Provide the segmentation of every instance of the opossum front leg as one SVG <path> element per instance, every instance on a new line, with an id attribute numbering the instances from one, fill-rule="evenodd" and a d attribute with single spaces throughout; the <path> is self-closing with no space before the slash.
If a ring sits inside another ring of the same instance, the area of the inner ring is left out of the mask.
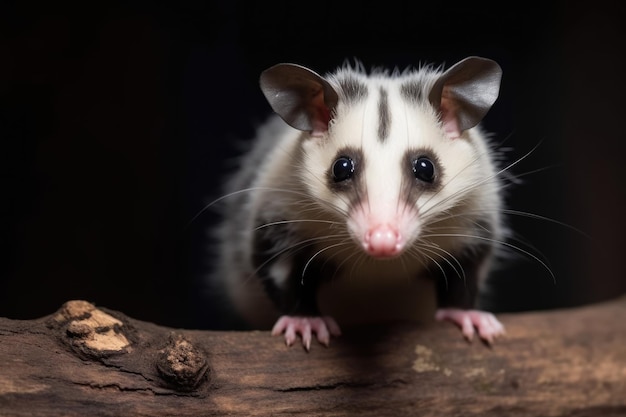
<path id="1" fill-rule="evenodd" d="M 333 318 L 328 316 L 321 316 L 317 307 L 316 297 L 319 272 L 315 266 L 311 266 L 308 273 L 303 277 L 298 266 L 302 265 L 301 256 L 295 255 L 291 257 L 287 256 L 276 259 L 273 265 L 266 270 L 259 272 L 266 275 L 263 277 L 267 293 L 281 311 L 287 313 L 278 319 L 272 330 L 272 335 L 279 335 L 284 333 L 285 343 L 289 346 L 293 345 L 298 335 L 301 337 L 304 348 L 309 352 L 313 333 L 321 344 L 328 346 L 330 342 L 330 336 L 339 336 L 341 332 L 339 326 Z"/>
<path id="2" fill-rule="evenodd" d="M 475 248 L 457 258 L 458 263 L 451 262 L 442 268 L 442 275 L 437 279 L 438 299 L 439 307 L 435 316 L 435 320 L 452 322 L 458 326 L 466 340 L 471 341 L 476 333 L 485 343 L 492 344 L 495 339 L 505 333 L 505 328 L 497 318 L 491 313 L 473 309 L 477 295 L 479 282 L 484 282 L 491 261 L 492 247 L 486 245 Z"/>
<path id="3" fill-rule="evenodd" d="M 317 291 L 322 272 L 318 263 L 309 261 L 311 255 L 306 247 L 302 247 L 296 239 L 297 233 L 293 233 L 288 224 L 274 221 L 277 227 L 272 228 L 257 228 L 254 238 L 254 247 L 253 263 L 256 269 L 256 274 L 262 281 L 267 294 L 281 312 L 286 313 L 277 320 L 272 330 L 272 335 L 284 335 L 286 345 L 291 346 L 299 335 L 306 350 L 310 349 L 313 333 L 319 342 L 325 346 L 329 345 L 331 336 L 339 336 L 341 332 L 338 324 L 332 317 L 320 315 L 317 305 Z"/>
<path id="4" fill-rule="evenodd" d="M 339 336 L 341 331 L 336 321 L 331 316 L 321 316 L 317 308 L 316 297 L 318 276 L 307 274 L 304 278 L 300 278 L 299 268 L 293 266 L 294 259 L 284 258 L 278 258 L 272 266 L 265 271 L 259 271 L 265 274 L 263 278 L 267 293 L 280 310 L 287 313 L 278 319 L 271 332 L 274 336 L 284 334 L 286 346 L 292 346 L 298 335 L 301 337 L 304 348 L 309 352 L 313 334 L 315 334 L 318 341 L 325 346 L 329 345 L 331 336 Z"/>

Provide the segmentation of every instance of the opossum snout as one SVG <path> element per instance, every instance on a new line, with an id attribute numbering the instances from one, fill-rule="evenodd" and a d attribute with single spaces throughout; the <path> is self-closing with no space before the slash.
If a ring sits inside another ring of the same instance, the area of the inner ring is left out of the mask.
<path id="1" fill-rule="evenodd" d="M 406 242 L 401 233 L 393 226 L 386 224 L 380 224 L 369 229 L 365 234 L 363 240 L 363 247 L 367 254 L 375 258 L 391 258 L 401 254 L 405 246 Z"/>

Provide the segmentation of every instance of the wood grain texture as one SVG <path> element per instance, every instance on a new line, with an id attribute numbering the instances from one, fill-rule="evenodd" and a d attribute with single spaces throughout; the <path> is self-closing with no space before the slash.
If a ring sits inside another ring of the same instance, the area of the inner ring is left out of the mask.
<path id="1" fill-rule="evenodd" d="M 54 315 L 31 321 L 0 319 L 0 415 L 5 416 L 180 416 L 203 415 L 328 415 L 511 416 L 626 416 L 626 297 L 613 301 L 574 309 L 499 316 L 507 328 L 507 335 L 490 348 L 478 342 L 467 344 L 455 327 L 442 323 L 347 328 L 327 349 L 315 343 L 308 354 L 299 346 L 287 348 L 279 338 L 271 338 L 268 331 L 224 332 L 171 329 L 135 320 L 119 313 L 82 302 L 68 302 Z"/>

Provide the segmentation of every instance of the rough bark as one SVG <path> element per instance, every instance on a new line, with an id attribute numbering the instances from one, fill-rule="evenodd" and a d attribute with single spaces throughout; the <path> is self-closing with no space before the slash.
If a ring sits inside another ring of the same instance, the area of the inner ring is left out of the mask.
<path id="1" fill-rule="evenodd" d="M 478 342 L 466 343 L 451 325 L 437 323 L 349 328 L 326 349 L 316 343 L 308 354 L 299 346 L 287 348 L 279 338 L 271 338 L 268 332 L 222 332 L 171 329 L 132 319 L 122 314 L 79 301 L 68 302 L 54 315 L 31 321 L 0 319 L 0 416 L 69 416 L 306 415 L 320 415 L 521 416 L 626 416 L 626 297 L 610 302 L 568 310 L 501 315 L 508 334 L 491 348 Z"/>

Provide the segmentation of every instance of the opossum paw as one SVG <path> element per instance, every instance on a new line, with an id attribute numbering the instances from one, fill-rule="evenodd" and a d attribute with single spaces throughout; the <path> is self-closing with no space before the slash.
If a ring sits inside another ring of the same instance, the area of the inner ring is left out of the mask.
<path id="1" fill-rule="evenodd" d="M 447 308 L 437 310 L 435 318 L 438 320 L 446 320 L 452 322 L 460 327 L 463 335 L 468 341 L 472 340 L 476 332 L 483 341 L 491 345 L 495 339 L 505 333 L 504 327 L 492 313 L 475 310 L 471 310 L 451 309 Z"/>
<path id="2" fill-rule="evenodd" d="M 337 323 L 333 318 L 328 316 L 320 317 L 281 316 L 273 327 L 271 334 L 274 336 L 284 333 L 285 343 L 289 346 L 293 345 L 299 333 L 301 337 L 303 346 L 309 352 L 312 338 L 312 333 L 315 333 L 317 340 L 325 346 L 329 345 L 331 336 L 338 336 L 342 333 Z"/>

